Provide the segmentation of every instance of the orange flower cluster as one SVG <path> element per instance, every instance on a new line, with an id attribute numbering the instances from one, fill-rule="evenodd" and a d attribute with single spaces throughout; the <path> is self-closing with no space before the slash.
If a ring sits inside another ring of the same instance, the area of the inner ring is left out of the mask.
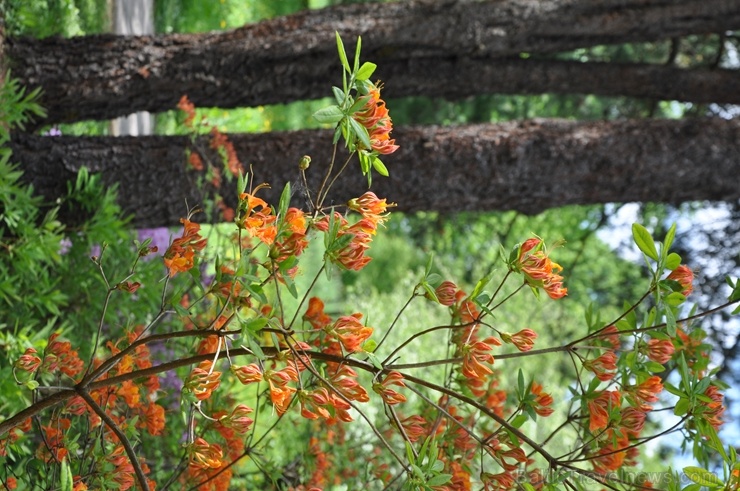
<path id="1" fill-rule="evenodd" d="M 374 391 L 380 395 L 386 405 L 395 405 L 406 401 L 406 397 L 389 387 L 393 385 L 401 387 L 405 387 L 403 375 L 396 371 L 391 371 L 384 377 L 383 381 L 374 383 L 372 387 Z"/>
<path id="2" fill-rule="evenodd" d="M 384 102 L 380 97 L 381 85 L 374 84 L 368 93 L 366 105 L 353 115 L 353 118 L 367 130 L 370 138 L 371 148 L 363 150 L 373 151 L 378 154 L 387 155 L 396 151 L 399 147 L 390 136 L 393 126 L 387 107 Z"/>
<path id="3" fill-rule="evenodd" d="M 207 360 L 200 363 L 197 367 L 193 368 L 189 376 L 184 385 L 184 389 L 190 392 L 200 401 L 210 398 L 214 390 L 218 389 L 220 382 L 221 372 L 214 370 L 213 361 Z"/>
<path id="4" fill-rule="evenodd" d="M 207 240 L 199 235 L 200 225 L 184 218 L 180 220 L 184 227 L 182 236 L 174 240 L 164 255 L 164 262 L 169 271 L 169 276 L 172 277 L 179 272 L 188 272 L 194 265 L 194 261 L 195 251 L 200 251 L 206 246 Z"/>
<path id="5" fill-rule="evenodd" d="M 523 274 L 527 283 L 533 287 L 542 288 L 553 299 L 557 299 L 561 298 L 567 294 L 567 289 L 562 286 L 563 277 L 557 274 L 562 271 L 562 267 L 558 264 L 551 261 L 544 249 L 542 241 L 538 238 L 531 238 L 526 241 L 520 246 L 518 259 L 512 266 L 515 271 Z"/>
<path id="6" fill-rule="evenodd" d="M 657 339 L 650 339 L 647 344 L 647 355 L 650 360 L 662 364 L 668 363 L 672 357 L 675 350 L 673 342 L 667 339 L 663 340 Z"/>
<path id="7" fill-rule="evenodd" d="M 462 374 L 469 379 L 481 380 L 493 373 L 492 369 L 483 363 L 494 364 L 494 357 L 490 352 L 494 346 L 500 346 L 500 341 L 492 336 L 482 341 L 476 341 L 463 345 L 461 350 L 463 359 Z"/>
<path id="8" fill-rule="evenodd" d="M 653 409 L 648 403 L 656 402 L 659 400 L 658 395 L 663 389 L 663 385 L 659 376 L 651 376 L 640 384 L 626 388 L 627 396 L 633 403 L 637 407 L 644 411 L 649 411 Z"/>
<path id="9" fill-rule="evenodd" d="M 36 355 L 37 351 L 35 348 L 31 347 L 27 348 L 23 355 L 16 361 L 14 365 L 16 369 L 28 372 L 29 373 L 34 373 L 40 366 L 42 361 L 40 357 Z"/>
<path id="10" fill-rule="evenodd" d="M 237 176 L 244 173 L 244 168 L 242 164 L 239 160 L 232 142 L 214 126 L 211 130 L 211 140 L 209 144 L 211 148 L 223 153 L 223 155 L 226 167 L 233 176 Z"/>
<path id="11" fill-rule="evenodd" d="M 594 373 L 597 378 L 601 381 L 607 381 L 612 379 L 616 374 L 617 366 L 616 364 L 618 359 L 614 351 L 608 351 L 593 360 L 587 360 L 583 362 L 583 367 L 588 370 Z"/>
<path id="12" fill-rule="evenodd" d="M 344 350 L 351 353 L 360 351 L 363 343 L 373 334 L 373 327 L 364 326 L 360 321 L 362 314 L 356 313 L 350 316 L 343 316 L 337 319 L 332 325 L 325 328 L 325 332 L 338 340 L 341 344 Z"/>
<path id="13" fill-rule="evenodd" d="M 545 417 L 549 416 L 555 411 L 550 406 L 554 402 L 551 395 L 543 391 L 543 387 L 539 384 L 533 381 L 531 388 L 531 392 L 534 396 L 533 410 L 539 415 Z"/>
<path id="14" fill-rule="evenodd" d="M 263 374 L 270 387 L 270 397 L 278 415 L 282 415 L 288 408 L 297 389 L 287 384 L 290 382 L 296 382 L 298 379 L 298 373 L 293 366 L 288 366 L 279 371 L 269 370 Z"/>
<path id="15" fill-rule="evenodd" d="M 725 411 L 725 408 L 723 404 L 723 394 L 721 394 L 716 386 L 712 385 L 705 390 L 704 395 L 710 398 L 713 401 L 703 406 L 703 410 L 701 414 L 704 419 L 706 419 L 715 430 L 719 430 L 720 426 L 722 426 L 724 422 L 722 418 Z"/>
<path id="16" fill-rule="evenodd" d="M 340 224 L 335 243 L 340 246 L 326 251 L 326 256 L 331 262 L 349 270 L 359 271 L 370 262 L 371 258 L 365 256 L 376 230 L 377 224 L 368 219 L 364 218 L 352 225 L 336 211 L 334 217 Z M 312 224 L 315 228 L 325 233 L 329 231 L 329 219 L 327 215 Z M 343 239 L 350 236 L 349 240 Z"/>
<path id="17" fill-rule="evenodd" d="M 395 206 L 395 203 L 387 203 L 385 199 L 380 199 L 372 192 L 368 191 L 358 198 L 351 199 L 348 203 L 348 208 L 361 214 L 363 218 L 369 220 L 375 227 L 372 232 L 374 235 L 377 225 L 384 223 L 388 219 L 389 215 L 387 208 Z"/>
<path id="18" fill-rule="evenodd" d="M 54 372 L 59 371 L 71 378 L 75 377 L 84 369 L 84 364 L 80 358 L 76 350 L 73 350 L 69 341 L 59 341 L 59 333 L 55 333 L 50 336 L 47 347 L 44 352 L 43 362 L 40 368 L 41 372 Z"/>

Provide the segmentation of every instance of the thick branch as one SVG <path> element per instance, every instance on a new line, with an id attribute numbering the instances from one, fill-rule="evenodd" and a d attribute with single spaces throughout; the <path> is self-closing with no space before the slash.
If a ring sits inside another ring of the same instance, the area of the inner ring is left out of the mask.
<path id="1" fill-rule="evenodd" d="M 456 127 L 415 127 L 395 129 L 394 136 L 402 149 L 385 159 L 391 178 L 374 178 L 373 192 L 397 203 L 400 211 L 434 210 L 445 212 L 468 210 L 518 210 L 530 215 L 557 206 L 614 202 L 647 201 L 675 203 L 700 200 L 739 200 L 740 190 L 732 176 L 740 175 L 740 122 L 717 119 L 690 119 L 682 120 L 642 120 L 587 123 L 561 120 L 542 120 Z M 48 137 L 16 134 L 12 143 L 14 160 L 21 163 L 26 177 L 51 203 L 66 192 L 66 180 L 74 179 L 80 166 L 101 174 L 105 185 L 119 185 L 119 202 L 127 212 L 135 214 L 134 227 L 174 225 L 186 214 L 186 201 L 191 207 L 203 201 L 193 184 L 195 176 L 182 170 L 187 137 Z M 331 155 L 331 131 L 300 131 L 254 135 L 230 135 L 239 155 L 255 170 L 255 182 L 269 182 L 273 189 L 260 191 L 260 196 L 275 203 L 286 181 L 299 182 L 298 162 L 305 153 L 314 157 L 308 172 L 309 185 L 314 191 Z M 353 162 L 347 175 L 339 179 L 325 204 L 341 204 L 362 193 L 366 182 Z M 228 204 L 236 204 L 233 190 L 222 189 Z M 298 194 L 294 196 L 294 205 L 305 206 Z"/>
<path id="2" fill-rule="evenodd" d="M 527 0 L 472 1 L 468 0 L 415 0 L 395 3 L 357 4 L 303 12 L 222 33 L 188 34 L 135 37 L 100 35 L 68 39 L 50 38 L 39 40 L 24 38 L 9 39 L 7 53 L 13 62 L 13 73 L 30 87 L 42 86 L 50 122 L 111 118 L 140 110 L 159 111 L 173 108 L 183 92 L 198 106 L 234 107 L 286 102 L 326 95 L 325 80 L 335 80 L 339 69 L 333 38 L 336 30 L 351 44 L 361 34 L 365 48 L 364 57 L 384 66 L 398 62 L 405 77 L 413 74 L 402 65 L 411 59 L 432 58 L 437 63 L 450 63 L 449 59 L 518 57 L 520 53 L 551 53 L 596 45 L 659 40 L 699 33 L 720 32 L 740 28 L 740 0 L 601 0 L 563 0 L 555 2 L 534 2 Z M 467 79 L 464 85 L 470 88 L 476 79 Z"/>

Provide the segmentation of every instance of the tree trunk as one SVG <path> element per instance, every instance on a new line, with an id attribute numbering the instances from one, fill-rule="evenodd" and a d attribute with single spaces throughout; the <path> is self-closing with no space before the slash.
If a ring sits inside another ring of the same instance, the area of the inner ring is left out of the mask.
<path id="1" fill-rule="evenodd" d="M 397 203 L 400 211 L 518 210 L 528 214 L 563 205 L 614 202 L 647 201 L 676 203 L 697 200 L 735 200 L 740 198 L 740 190 L 734 177 L 740 175 L 740 122 L 717 119 L 690 119 L 682 120 L 642 120 L 587 123 L 561 120 L 542 120 L 456 127 L 413 127 L 396 129 L 393 134 L 402 149 L 385 159 L 391 176 L 374 178 L 373 191 Z M 201 200 L 193 184 L 196 175 L 191 171 L 185 172 L 184 151 L 188 137 L 47 137 L 17 134 L 12 143 L 15 161 L 21 162 L 26 177 L 51 203 L 65 192 L 67 183 L 83 165 L 100 174 L 107 185 L 119 184 L 119 202 L 127 212 L 135 214 L 134 227 L 149 227 L 176 224 L 186 213 L 186 201 L 191 207 Z M 331 131 L 304 131 L 255 135 L 229 135 L 238 153 L 254 169 L 256 183 L 269 182 L 273 189 L 260 192 L 260 196 L 275 203 L 286 181 L 299 182 L 298 160 L 306 153 L 314 158 L 307 174 L 310 190 L 315 191 L 331 156 Z M 338 180 L 326 204 L 341 204 L 362 193 L 367 184 L 354 163 L 343 178 Z M 234 205 L 235 193 L 226 184 L 223 191 L 229 204 Z M 295 204 L 302 205 L 295 195 Z"/>
<path id="2" fill-rule="evenodd" d="M 109 118 L 143 110 L 155 112 L 174 108 L 180 96 L 186 93 L 197 106 L 239 107 L 292 101 L 328 95 L 327 84 L 339 80 L 339 66 L 333 39 L 335 29 L 343 35 L 351 57 L 356 36 L 363 35 L 364 57 L 383 66 L 397 63 L 398 77 L 413 77 L 411 60 L 432 59 L 454 70 L 456 58 L 464 66 L 476 59 L 488 60 L 530 53 L 549 53 L 602 44 L 651 41 L 697 33 L 719 32 L 740 28 L 740 0 L 572 0 L 534 2 L 527 0 L 470 1 L 466 0 L 415 0 L 397 3 L 357 4 L 304 12 L 263 22 L 224 33 L 186 34 L 134 37 L 100 35 L 78 38 L 8 39 L 8 54 L 13 62 L 13 74 L 29 87 L 42 86 L 50 123 Z M 464 80 L 462 92 L 472 93 L 480 66 L 470 66 L 474 75 Z M 410 89 L 392 95 L 426 95 Z M 505 92 L 519 91 L 512 85 Z M 541 89 L 521 89 L 526 93 Z"/>

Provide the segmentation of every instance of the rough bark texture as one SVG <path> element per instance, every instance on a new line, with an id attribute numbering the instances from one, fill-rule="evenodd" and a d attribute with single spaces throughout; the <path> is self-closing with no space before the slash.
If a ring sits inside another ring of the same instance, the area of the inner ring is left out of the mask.
<path id="1" fill-rule="evenodd" d="M 378 62 L 381 67 L 400 61 L 399 71 L 409 59 L 432 58 L 454 66 L 454 59 L 489 59 L 516 56 L 523 52 L 546 53 L 602 44 L 659 40 L 695 33 L 719 32 L 740 28 L 740 0 L 565 0 L 546 2 L 527 0 L 474 1 L 468 0 L 414 0 L 400 3 L 358 4 L 306 12 L 262 22 L 225 33 L 131 37 L 104 35 L 68 39 L 52 38 L 37 40 L 22 38 L 8 40 L 8 54 L 14 62 L 14 74 L 30 87 L 42 86 L 50 122 L 111 118 L 139 110 L 160 111 L 173 108 L 183 92 L 198 106 L 238 107 L 283 102 L 327 95 L 326 80 L 338 80 L 339 70 L 333 39 L 335 29 L 349 42 L 362 34 L 365 58 Z M 470 89 L 470 77 L 465 84 Z"/>
<path id="2" fill-rule="evenodd" d="M 457 127 L 413 127 L 396 129 L 394 135 L 402 149 L 385 159 L 391 174 L 390 178 L 375 177 L 372 190 L 398 204 L 401 211 L 519 210 L 531 214 L 556 206 L 610 202 L 655 201 L 675 203 L 692 200 L 737 200 L 740 196 L 737 178 L 740 173 L 740 122 L 715 119 L 689 119 L 685 120 L 646 120 L 586 123 L 561 120 L 539 120 L 491 125 L 476 125 Z M 201 200 L 192 184 L 194 175 L 183 170 L 186 137 L 47 137 L 17 134 L 12 144 L 15 161 L 19 161 L 36 190 L 51 201 L 64 193 L 67 182 L 83 164 L 101 175 L 107 185 L 119 184 L 119 201 L 126 211 L 135 214 L 134 226 L 145 227 L 175 224 L 186 212 L 186 201 L 192 206 Z M 329 160 L 331 131 L 301 131 L 258 135 L 230 135 L 239 155 L 255 171 L 255 182 L 269 182 L 273 189 L 259 194 L 274 203 L 287 180 L 298 181 L 298 162 L 304 153 L 314 157 L 308 173 L 310 189 L 315 189 Z M 361 193 L 367 184 L 354 163 L 346 176 L 338 181 L 327 203 L 340 204 Z M 225 191 L 227 202 L 234 203 L 234 193 Z"/>

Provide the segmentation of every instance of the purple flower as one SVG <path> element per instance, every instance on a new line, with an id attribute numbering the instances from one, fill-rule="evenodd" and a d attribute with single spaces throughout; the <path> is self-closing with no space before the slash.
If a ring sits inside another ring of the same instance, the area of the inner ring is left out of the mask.
<path id="1" fill-rule="evenodd" d="M 170 230 L 166 227 L 158 227 L 156 228 L 147 228 L 138 230 L 138 238 L 140 242 L 142 242 L 147 239 L 151 239 L 151 243 L 150 246 L 156 246 L 158 249 L 158 253 L 160 256 L 164 254 L 169 246 L 171 237 Z"/>

